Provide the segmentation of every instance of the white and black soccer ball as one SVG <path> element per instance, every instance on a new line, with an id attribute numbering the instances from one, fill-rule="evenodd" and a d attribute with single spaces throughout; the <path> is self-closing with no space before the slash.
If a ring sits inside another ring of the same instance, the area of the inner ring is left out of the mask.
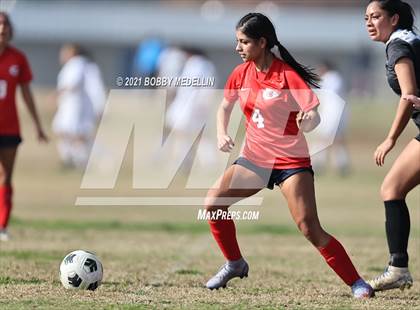
<path id="1" fill-rule="evenodd" d="M 60 278 L 61 282 L 66 289 L 91 290 L 95 290 L 101 285 L 103 274 L 103 268 L 101 262 L 95 254 L 84 250 L 76 250 L 66 255 L 60 265 Z"/>

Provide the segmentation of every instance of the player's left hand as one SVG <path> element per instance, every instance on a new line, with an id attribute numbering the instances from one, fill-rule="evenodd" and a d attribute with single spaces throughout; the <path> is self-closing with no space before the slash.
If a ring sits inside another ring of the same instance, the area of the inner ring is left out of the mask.
<path id="1" fill-rule="evenodd" d="M 412 104 L 414 108 L 419 109 L 420 109 L 420 98 L 414 95 L 403 95 L 402 98 L 408 101 Z"/>
<path id="2" fill-rule="evenodd" d="M 394 146 L 396 141 L 390 138 L 388 138 L 378 146 L 374 154 L 374 159 L 377 165 L 379 166 L 383 166 L 385 159 L 386 156 L 389 152 Z"/>
<path id="3" fill-rule="evenodd" d="M 298 127 L 299 129 L 302 121 L 303 121 L 303 117 L 305 113 L 303 111 L 299 111 L 296 117 L 296 123 Z"/>
<path id="4" fill-rule="evenodd" d="M 296 117 L 296 123 L 298 128 L 305 132 L 308 132 L 314 129 L 319 123 L 319 115 L 317 111 L 315 110 L 311 110 L 307 112 L 299 111 Z"/>

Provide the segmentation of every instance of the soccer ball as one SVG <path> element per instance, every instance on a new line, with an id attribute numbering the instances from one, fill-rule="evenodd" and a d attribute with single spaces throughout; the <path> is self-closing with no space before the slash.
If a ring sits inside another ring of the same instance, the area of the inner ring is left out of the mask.
<path id="1" fill-rule="evenodd" d="M 101 283 L 103 275 L 103 268 L 101 262 L 95 254 L 84 250 L 76 250 L 66 255 L 60 265 L 60 278 L 61 282 L 66 289 L 91 290 L 96 290 Z"/>

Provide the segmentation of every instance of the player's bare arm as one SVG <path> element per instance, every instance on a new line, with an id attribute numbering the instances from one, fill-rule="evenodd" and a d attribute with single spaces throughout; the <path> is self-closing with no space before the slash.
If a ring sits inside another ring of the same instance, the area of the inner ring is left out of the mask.
<path id="1" fill-rule="evenodd" d="M 404 99 L 404 96 L 415 93 L 417 89 L 413 62 L 408 58 L 402 58 L 395 64 L 395 70 L 401 89 L 401 94 L 402 94 L 392 125 L 386 138 L 377 148 L 374 154 L 374 160 L 378 166 L 383 166 L 386 156 L 394 146 L 398 138 L 406 126 L 412 114 L 413 108 L 409 101 Z"/>
<path id="2" fill-rule="evenodd" d="M 40 119 L 35 105 L 31 89 L 29 83 L 24 83 L 22 84 L 21 85 L 21 90 L 22 96 L 31 116 L 34 122 L 37 131 L 37 135 L 40 142 L 48 142 L 48 138 L 43 129 L 41 125 Z"/>
<path id="3" fill-rule="evenodd" d="M 234 145 L 232 138 L 228 135 L 227 130 L 232 110 L 234 106 L 234 102 L 229 102 L 224 98 L 221 103 L 218 110 L 217 115 L 217 129 L 218 149 L 224 152 L 229 152 L 233 149 Z"/>

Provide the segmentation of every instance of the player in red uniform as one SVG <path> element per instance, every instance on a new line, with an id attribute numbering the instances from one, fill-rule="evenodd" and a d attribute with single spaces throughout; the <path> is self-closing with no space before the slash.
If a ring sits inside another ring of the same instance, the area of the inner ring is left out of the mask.
<path id="1" fill-rule="evenodd" d="M 245 63 L 236 67 L 226 83 L 224 98 L 218 111 L 218 146 L 221 151 L 229 152 L 235 144 L 227 132 L 230 115 L 236 100 L 239 99 L 242 110 L 246 117 L 246 139 L 242 155 L 224 174 L 213 188 L 209 190 L 206 200 L 206 210 L 214 215 L 220 208 L 226 212 L 229 206 L 242 199 L 255 194 L 265 187 L 273 189 L 274 185 L 278 185 L 286 199 L 292 216 L 303 235 L 317 248 L 328 264 L 346 284 L 352 287 L 353 295 L 357 298 L 373 297 L 373 290 L 359 275 L 342 245 L 321 227 L 317 214 L 315 198 L 313 173 L 306 141 L 301 131 L 311 131 L 321 122 L 317 110 L 318 100 L 307 84 L 317 87 L 318 77 L 308 69 L 298 63 L 278 41 L 274 27 L 267 17 L 258 13 L 249 13 L 240 20 L 236 28 L 237 45 L 236 49 Z M 247 277 L 249 266 L 242 256 L 236 238 L 235 226 L 233 220 L 221 219 L 213 219 L 209 222 L 212 233 L 227 261 L 217 274 L 207 282 L 206 286 L 210 289 L 225 287 L 227 282 L 235 277 Z M 282 60 L 276 57 L 271 50 L 277 47 Z"/>
<path id="2" fill-rule="evenodd" d="M 24 101 L 36 126 L 37 134 L 40 141 L 46 141 L 47 139 L 42 129 L 31 91 L 30 86 L 32 75 L 28 62 L 24 54 L 9 44 L 13 34 L 12 26 L 8 16 L 5 12 L 0 12 L 0 241 L 4 241 L 8 240 L 7 227 L 12 207 L 12 174 L 18 146 L 21 141 L 19 123 L 15 98 L 16 87 L 20 85 Z"/>

